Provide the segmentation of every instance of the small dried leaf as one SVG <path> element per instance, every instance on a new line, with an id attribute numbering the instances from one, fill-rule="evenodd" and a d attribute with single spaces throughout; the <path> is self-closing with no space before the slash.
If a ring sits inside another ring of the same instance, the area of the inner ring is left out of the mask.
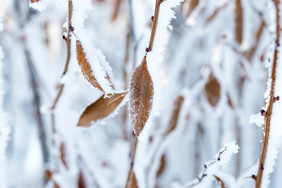
<path id="1" fill-rule="evenodd" d="M 241 0 L 236 0 L 235 7 L 235 36 L 238 44 L 241 44 L 243 39 L 243 10 L 241 2 Z"/>
<path id="2" fill-rule="evenodd" d="M 205 25 L 206 25 L 212 21 L 213 19 L 214 21 L 214 19 L 218 14 L 220 11 L 227 7 L 227 3 L 225 4 L 224 4 L 220 7 L 216 8 L 212 14 L 208 17 L 205 23 Z"/>
<path id="3" fill-rule="evenodd" d="M 160 177 L 164 171 L 166 167 L 166 157 L 164 153 L 161 158 L 160 164 L 159 168 L 157 172 L 157 177 Z"/>
<path id="4" fill-rule="evenodd" d="M 47 181 L 51 180 L 52 176 L 53 176 L 53 172 L 51 170 L 47 169 L 44 171 L 45 180 L 46 178 Z"/>
<path id="5" fill-rule="evenodd" d="M 231 98 L 229 94 L 227 94 L 228 104 L 230 107 L 230 108 L 234 109 L 234 106 Z"/>
<path id="6" fill-rule="evenodd" d="M 39 0 L 31 0 L 30 2 L 32 3 L 39 2 Z"/>
<path id="7" fill-rule="evenodd" d="M 185 18 L 188 19 L 191 15 L 194 10 L 198 5 L 199 4 L 199 0 L 187 0 L 189 1 L 185 1 L 183 7 L 184 10 L 182 11 L 186 12 L 183 14 L 185 14 Z"/>
<path id="8" fill-rule="evenodd" d="M 131 78 L 129 91 L 130 93 L 130 117 L 133 127 L 134 131 L 137 136 L 139 136 L 143 129 L 149 117 L 152 106 L 152 103 L 154 91 L 152 79 L 148 70 L 146 58 L 146 56 L 145 56 L 142 62 L 134 71 Z"/>
<path id="9" fill-rule="evenodd" d="M 115 3 L 113 12 L 112 17 L 112 21 L 115 21 L 117 18 L 120 11 L 121 0 L 115 0 Z"/>
<path id="10" fill-rule="evenodd" d="M 86 80 L 96 88 L 105 93 L 103 89 L 99 83 L 98 84 L 97 80 L 94 75 L 90 64 L 89 63 L 86 58 L 86 56 L 82 46 L 81 42 L 77 40 L 76 42 L 77 56 L 78 63 L 84 76 Z M 111 85 L 110 85 L 114 90 L 114 86 L 109 75 L 105 69 L 106 73 L 105 78 L 106 79 L 110 82 Z"/>
<path id="11" fill-rule="evenodd" d="M 214 176 L 216 180 L 220 186 L 221 188 L 225 188 L 226 187 L 224 182 L 217 176 Z"/>
<path id="12" fill-rule="evenodd" d="M 86 186 L 84 178 L 82 171 L 80 171 L 77 184 L 78 186 L 78 188 L 86 188 Z"/>
<path id="13" fill-rule="evenodd" d="M 221 89 L 220 84 L 217 79 L 216 79 L 212 73 L 211 73 L 207 82 L 204 89 L 205 95 L 210 105 L 214 107 L 217 105 L 220 99 L 221 93 Z"/>
<path id="14" fill-rule="evenodd" d="M 132 172 L 128 183 L 127 184 L 126 188 L 138 188 L 138 185 L 136 177 L 134 172 Z"/>
<path id="15" fill-rule="evenodd" d="M 112 95 L 109 97 L 105 97 L 105 95 L 102 96 L 96 101 L 87 107 L 81 116 L 79 122 L 78 121 L 78 126 L 89 127 L 93 121 L 94 122 L 95 122 L 104 118 L 111 114 L 120 104 L 126 96 L 127 92 L 122 92 L 124 93 L 116 93 Z"/>
<path id="16" fill-rule="evenodd" d="M 174 107 L 171 117 L 169 124 L 169 127 L 168 127 L 164 136 L 167 136 L 169 134 L 176 128 L 179 116 L 179 113 L 183 103 L 184 99 L 184 97 L 182 96 L 177 96 L 179 97 L 175 100 Z"/>
<path id="17" fill-rule="evenodd" d="M 60 188 L 59 184 L 58 184 L 55 182 L 54 181 L 53 188 Z"/>
<path id="18" fill-rule="evenodd" d="M 66 153 L 65 149 L 66 151 L 65 144 L 62 142 L 60 146 L 60 157 L 62 162 L 64 166 L 68 169 L 68 165 L 66 161 Z"/>

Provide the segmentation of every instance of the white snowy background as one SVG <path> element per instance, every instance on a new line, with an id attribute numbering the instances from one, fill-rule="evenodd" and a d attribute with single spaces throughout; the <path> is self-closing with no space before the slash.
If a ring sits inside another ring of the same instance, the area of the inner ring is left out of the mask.
<path id="1" fill-rule="evenodd" d="M 119 109 L 118 113 L 88 128 L 76 127 L 79 118 L 86 106 L 101 97 L 102 93 L 90 85 L 82 75 L 77 61 L 75 40 L 80 40 L 99 83 L 104 87 L 107 94 L 113 92 L 107 81 L 103 77 L 103 67 L 109 72 L 118 90 L 128 89 L 128 85 L 133 69 L 141 63 L 149 43 L 151 28 L 151 17 L 154 13 L 155 0 L 121 0 L 118 17 L 112 21 L 112 16 L 117 0 L 73 0 L 72 24 L 75 29 L 71 35 L 71 58 L 68 73 L 61 78 L 66 58 L 66 42 L 61 38 L 67 31 L 68 0 L 43 0 L 32 4 L 27 0 L 0 0 L 0 159 L 0 188 L 33 188 L 44 187 L 81 188 L 81 173 L 85 187 L 117 188 L 125 186 L 130 165 L 130 152 L 133 141 L 132 129 L 128 115 L 128 103 Z M 260 114 L 268 94 L 267 86 L 269 68 L 271 69 L 275 44 L 275 10 L 273 2 L 268 0 L 256 0 L 241 1 L 243 9 L 243 40 L 241 44 L 236 41 L 235 32 L 235 0 L 166 0 L 161 6 L 157 31 L 153 50 L 147 56 L 149 72 L 152 76 L 155 91 L 151 116 L 138 142 L 134 168 L 139 187 L 155 188 L 188 187 L 196 183 L 195 187 L 219 187 L 214 176 L 218 176 L 225 182 L 227 187 L 255 187 L 255 181 L 250 177 L 257 173 L 258 163 L 263 135 L 263 118 Z M 274 105 L 269 149 L 265 167 L 263 187 L 279 188 L 282 184 L 281 174 L 282 170 L 281 148 L 282 124 L 282 101 L 277 101 Z M 218 103 L 214 106 L 210 105 L 205 94 L 205 87 L 210 75 L 214 76 L 220 84 L 220 95 Z M 176 128 L 166 136 L 176 99 L 180 96 L 184 98 L 179 114 Z M 282 62 L 279 57 L 275 95 L 282 97 Z M 65 84 L 63 92 L 54 111 L 49 110 L 57 94 L 59 83 Z M 125 58 L 127 33 L 132 34 L 130 42 L 129 59 Z M 201 177 L 204 172 L 206 177 L 199 183 L 197 177 Z M 46 175 L 49 171 L 53 175 L 46 181 Z M 162 172 L 158 174 L 161 162 L 164 166 Z M 218 154 L 222 151 L 221 160 L 217 160 Z M 130 3 L 132 3 L 132 14 L 130 17 Z M 64 163 L 62 159 L 62 149 L 64 154 Z M 161 157 L 165 156 L 165 164 Z"/>

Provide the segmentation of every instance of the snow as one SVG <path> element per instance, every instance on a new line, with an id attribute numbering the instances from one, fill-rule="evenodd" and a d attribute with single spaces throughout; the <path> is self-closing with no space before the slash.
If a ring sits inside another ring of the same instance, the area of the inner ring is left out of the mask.
<path id="1" fill-rule="evenodd" d="M 234 153 L 235 154 L 239 152 L 239 148 L 235 141 L 233 140 L 225 145 L 218 153 L 219 154 L 214 155 L 213 160 L 207 162 L 204 164 L 208 167 L 205 170 L 204 174 L 208 175 L 204 177 L 200 183 L 198 183 L 198 179 L 193 180 L 185 185 L 184 187 L 188 187 L 194 184 L 196 184 L 197 185 L 193 187 L 210 187 L 211 184 L 214 179 L 215 181 L 214 175 L 219 175 L 221 174 L 220 169 L 224 167 L 228 164 L 232 157 Z M 229 178 L 230 180 L 228 181 L 235 181 L 233 180 Z M 202 173 L 201 175 L 198 177 L 201 177 Z"/>
<path id="2" fill-rule="evenodd" d="M 5 178 L 6 165 L 5 165 L 6 163 L 5 158 L 6 160 L 5 154 L 6 156 L 6 149 L 9 137 L 10 132 L 10 128 L 7 126 L 6 121 L 6 116 L 3 110 L 3 94 L 4 96 L 3 87 L 3 71 L 2 73 L 3 61 L 4 55 L 1 46 L 0 49 L 0 120 L 1 118 L 0 127 L 0 167 L 1 165 L 0 172 L 0 187 L 6 187 L 5 182 L 6 176 Z"/>

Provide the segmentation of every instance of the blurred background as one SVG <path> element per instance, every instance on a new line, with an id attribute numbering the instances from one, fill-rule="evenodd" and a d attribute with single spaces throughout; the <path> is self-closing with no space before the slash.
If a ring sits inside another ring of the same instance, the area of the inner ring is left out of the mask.
<path id="1" fill-rule="evenodd" d="M 159 115 L 153 119 L 147 139 L 138 143 L 136 157 L 136 177 L 140 187 L 156 187 L 161 188 L 182 186 L 195 178 L 203 171 L 205 162 L 211 159 L 228 141 L 235 140 L 240 148 L 239 152 L 231 158 L 231 162 L 221 171 L 237 179 L 242 187 L 254 187 L 255 181 L 249 177 L 257 172 L 257 161 L 260 154 L 262 131 L 257 125 L 249 123 L 251 115 L 259 113 L 263 105 L 267 74 L 266 63 L 272 60 L 275 19 L 275 10 L 272 2 L 265 0 L 256 1 L 230 0 L 185 0 L 175 10 L 177 19 L 172 20 L 173 30 L 166 33 L 169 38 L 163 54 L 163 60 L 159 69 L 161 85 Z M 132 129 L 128 117 L 128 104 L 122 107 L 114 117 L 110 117 L 89 128 L 81 128 L 76 126 L 80 116 L 86 106 L 99 98 L 103 94 L 87 83 L 81 73 L 76 58 L 75 37 L 72 33 L 71 58 L 68 72 L 62 79 L 61 75 L 64 69 L 67 53 L 67 45 L 62 36 L 67 36 L 66 32 L 68 11 L 68 0 L 43 0 L 32 4 L 27 0 L 1 0 L 0 8 L 4 30 L 0 34 L 0 43 L 4 56 L 2 68 L 4 97 L 3 105 L 10 134 L 6 151 L 5 169 L 4 173 L 5 187 L 11 188 L 36 187 L 60 187 L 65 188 L 80 187 L 100 188 L 125 187 L 130 163 L 130 152 L 133 141 Z M 148 44 L 152 24 L 151 17 L 154 11 L 155 0 L 76 0 L 76 4 L 81 4 L 76 11 L 85 10 L 84 28 L 90 43 L 102 52 L 112 68 L 114 82 L 119 89 L 127 89 L 132 70 L 141 62 Z M 278 157 L 274 172 L 271 176 L 271 187 L 279 187 L 282 183 L 280 176 L 282 167 L 281 157 Z M 65 86 L 55 110 L 48 110 L 55 99 L 62 82 Z M 219 187 L 215 180 L 210 187 Z"/>

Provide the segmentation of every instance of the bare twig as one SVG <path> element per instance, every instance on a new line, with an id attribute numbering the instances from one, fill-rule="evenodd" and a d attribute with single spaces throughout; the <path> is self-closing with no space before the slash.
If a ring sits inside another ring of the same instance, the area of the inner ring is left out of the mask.
<path id="1" fill-rule="evenodd" d="M 130 169 L 128 175 L 127 182 L 125 188 L 131 188 L 130 185 L 130 181 L 132 178 L 130 177 L 134 176 L 133 168 L 135 159 L 136 152 L 138 140 L 137 136 L 134 133 L 134 141 L 131 154 L 131 158 Z"/>
<path id="2" fill-rule="evenodd" d="M 72 18 L 72 0 L 69 0 L 68 5 L 68 25 L 66 41 L 67 45 L 67 54 L 66 61 L 65 65 L 64 70 L 61 76 L 62 77 L 67 73 L 70 61 L 71 55 L 71 41 L 70 37 L 71 33 L 70 28 L 72 28 L 71 20 Z M 56 97 L 51 107 L 51 110 L 53 110 L 55 109 L 59 99 L 60 99 L 62 93 L 64 88 L 64 84 L 62 83 L 60 83 L 58 92 Z"/>
<path id="3" fill-rule="evenodd" d="M 150 38 L 149 47 L 148 51 L 151 51 L 153 48 L 154 41 L 156 33 L 157 26 L 159 17 L 160 6 L 161 4 L 164 0 L 156 0 L 155 9 L 153 20 L 153 25 Z"/>
<path id="4" fill-rule="evenodd" d="M 275 3 L 276 15 L 276 35 L 274 56 L 272 68 L 271 81 L 271 87 L 269 100 L 269 104 L 267 108 L 264 126 L 265 134 L 262 145 L 261 153 L 260 157 L 258 170 L 256 178 L 256 188 L 260 188 L 262 183 L 262 179 L 263 175 L 265 162 L 267 154 L 268 145 L 269 141 L 270 130 L 271 122 L 272 111 L 274 99 L 274 94 L 276 78 L 276 73 L 278 57 L 278 48 L 280 40 L 280 0 L 275 0 L 274 3 Z"/>
<path id="5" fill-rule="evenodd" d="M 202 173 L 202 175 L 197 178 L 198 180 L 199 181 L 187 186 L 186 188 L 190 188 L 195 186 L 201 183 L 203 179 L 207 176 L 207 173 L 206 172 L 208 168 L 217 162 L 221 160 L 221 155 L 228 149 L 225 147 L 226 148 L 218 153 L 218 157 L 212 161 L 208 164 L 206 164 L 204 165 L 204 169 Z"/>
<path id="6" fill-rule="evenodd" d="M 25 54 L 28 67 L 30 74 L 30 82 L 33 93 L 33 107 L 35 118 L 36 123 L 37 123 L 39 135 L 39 139 L 40 141 L 43 159 L 44 164 L 47 164 L 49 161 L 49 151 L 47 143 L 47 139 L 46 132 L 42 117 L 40 110 L 40 96 L 39 94 L 37 78 L 35 70 L 29 51 L 25 48 Z M 44 183 L 47 183 L 48 179 L 48 178 L 44 172 Z"/>

